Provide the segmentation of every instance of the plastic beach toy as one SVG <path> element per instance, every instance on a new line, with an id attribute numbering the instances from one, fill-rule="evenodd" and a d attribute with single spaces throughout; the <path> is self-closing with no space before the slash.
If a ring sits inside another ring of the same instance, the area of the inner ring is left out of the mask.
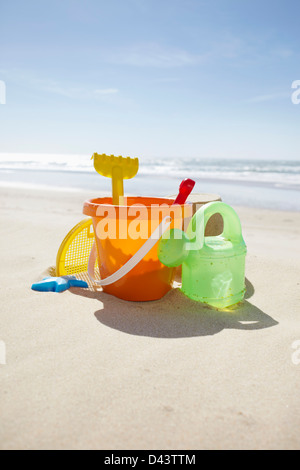
<path id="1" fill-rule="evenodd" d="M 242 236 L 241 225 L 237 213 L 228 205 L 221 202 L 212 202 L 201 207 L 195 214 L 190 222 L 186 234 L 180 230 L 168 230 L 160 241 L 158 248 L 158 258 L 165 266 L 172 267 L 182 265 L 182 291 L 190 298 L 210 305 L 217 308 L 224 308 L 236 304 L 243 299 L 245 291 L 245 266 L 246 246 Z M 218 236 L 204 236 L 206 224 L 212 215 L 218 213 L 223 217 L 224 225 L 223 233 Z"/>
<path id="2" fill-rule="evenodd" d="M 112 205 L 112 198 L 105 197 L 85 201 L 83 210 L 84 214 L 92 217 L 97 251 L 91 251 L 89 275 L 95 283 L 93 268 L 95 258 L 97 255 L 101 281 L 96 282 L 103 286 L 104 291 L 122 299 L 136 301 L 156 300 L 162 297 L 172 288 L 174 269 L 163 265 L 159 260 L 157 254 L 157 242 L 166 228 L 182 228 L 183 223 L 186 218 L 190 219 L 192 212 L 191 204 L 179 205 L 173 205 L 174 199 L 143 197 L 128 197 L 126 206 Z"/>
<path id="3" fill-rule="evenodd" d="M 193 180 L 187 179 L 182 182 L 179 189 L 179 193 L 175 201 L 173 201 L 170 207 L 165 202 L 160 206 L 164 205 L 165 216 L 151 234 L 147 241 L 131 256 L 128 261 L 105 278 L 95 279 L 95 273 L 94 269 L 97 256 L 96 243 L 92 248 L 89 260 L 88 271 L 89 277 L 93 283 L 106 287 L 115 284 L 119 281 L 125 281 L 127 275 L 126 287 L 134 269 L 142 262 L 145 266 L 145 260 L 156 244 L 159 239 L 172 223 L 171 212 L 178 212 L 179 201 L 183 204 L 192 190 L 195 184 Z M 142 202 L 133 204 L 127 208 L 124 207 L 119 209 L 119 214 L 123 211 L 119 224 L 118 237 L 113 223 L 111 232 L 112 238 L 121 240 L 126 239 L 127 245 L 130 240 L 136 240 L 143 231 L 143 236 L 149 232 L 149 226 L 153 231 L 153 225 L 157 225 L 155 218 L 161 213 L 162 215 L 162 209 L 157 202 L 146 208 Z M 136 288 L 140 287 L 138 292 L 126 292 L 127 300 L 139 300 L 139 295 L 141 300 L 155 300 L 148 295 L 157 295 L 152 286 L 145 284 L 143 286 L 144 294 L 141 293 L 141 287 L 138 282 L 139 280 L 137 277 Z M 111 214 L 111 221 L 116 223 L 118 218 L 113 205 L 107 210 L 100 205 L 96 211 L 96 215 L 105 214 Z M 95 228 L 96 234 L 96 239 L 101 239 L 106 238 L 104 227 L 102 226 L 103 219 L 98 222 L 99 225 Z M 172 283 L 162 283 L 163 277 L 156 271 L 156 278 L 150 279 L 153 284 L 154 280 L 161 287 L 165 284 L 165 288 L 169 289 Z M 119 286 L 116 296 L 124 298 Z M 134 233 L 131 229 L 132 224 L 135 229 L 139 226 L 138 233 Z M 137 213 L 140 214 L 136 221 L 131 216 Z M 128 217 L 130 213 L 132 220 L 128 223 Z M 146 283 L 147 279 L 142 277 L 141 281 Z M 182 226 L 184 220 L 179 220 L 179 224 Z M 125 234 L 124 223 L 128 225 Z M 99 267 L 103 258 L 99 257 Z M 141 298 L 145 294 L 150 298 Z M 166 205 L 171 210 L 166 212 Z M 123 229 L 120 234 L 120 227 Z M 143 223 L 139 222 L 143 218 Z M 159 292 L 157 287 L 156 292 Z M 93 224 L 95 219 L 93 218 Z"/>
<path id="4" fill-rule="evenodd" d="M 186 179 L 182 181 L 179 188 L 179 193 L 176 198 L 174 202 L 174 204 L 184 204 L 193 189 L 195 185 L 195 181 L 191 179 Z"/>
<path id="5" fill-rule="evenodd" d="M 89 258 L 95 239 L 92 222 L 92 218 L 88 217 L 80 222 L 70 230 L 63 240 L 59 248 L 56 259 L 56 276 L 73 275 L 75 274 L 89 282 L 88 269 Z M 181 182 L 178 195 L 174 202 L 175 204 L 179 199 L 183 205 L 193 188 L 195 183 L 192 179 L 186 179 Z M 101 279 L 96 271 L 96 280 Z M 98 264 L 97 257 L 95 257 L 95 267 Z"/>
<path id="6" fill-rule="evenodd" d="M 91 218 L 86 218 L 80 222 L 69 231 L 62 242 L 58 251 L 56 259 L 56 276 L 73 275 L 79 275 L 83 273 L 87 273 L 89 256 L 94 242 L 95 240 Z"/>
<path id="7" fill-rule="evenodd" d="M 45 277 L 43 280 L 33 284 L 31 288 L 32 290 L 45 292 L 49 291 L 56 292 L 63 292 L 71 287 L 75 287 L 88 288 L 88 284 L 84 281 L 80 280 L 77 280 L 75 276 L 64 276 L 60 277 Z"/>
<path id="8" fill-rule="evenodd" d="M 122 205 L 123 203 L 124 188 L 123 187 L 123 179 L 131 179 L 137 174 L 139 166 L 139 162 L 138 158 L 122 157 L 116 157 L 112 155 L 110 156 L 103 154 L 100 155 L 95 152 L 92 157 L 94 161 L 94 167 L 97 172 L 102 175 L 108 177 L 112 178 L 112 187 L 113 205 Z"/>
<path id="9" fill-rule="evenodd" d="M 89 259 L 88 272 L 90 279 L 95 283 L 102 286 L 106 286 L 118 281 L 131 271 L 148 253 L 153 248 L 157 241 L 169 227 L 171 223 L 172 217 L 166 216 L 154 231 L 150 237 L 134 255 L 119 269 L 105 279 L 98 280 L 93 277 L 95 276 L 94 269 L 97 257 L 95 244 L 91 250 L 91 254 Z M 173 203 L 171 207 L 175 204 L 179 204 L 179 200 L 183 205 L 195 184 L 194 180 L 187 179 L 182 182 L 179 189 L 179 193 L 176 199 Z"/>

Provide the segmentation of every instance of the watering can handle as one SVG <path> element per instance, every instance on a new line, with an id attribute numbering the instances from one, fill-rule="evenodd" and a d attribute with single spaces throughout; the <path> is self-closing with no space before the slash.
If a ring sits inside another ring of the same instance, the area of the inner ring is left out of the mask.
<path id="1" fill-rule="evenodd" d="M 238 216 L 232 207 L 222 202 L 217 201 L 206 204 L 199 209 L 194 216 L 190 223 L 188 234 L 192 234 L 190 233 L 197 228 L 197 232 L 200 228 L 200 233 L 201 237 L 198 248 L 200 248 L 205 242 L 204 234 L 207 223 L 211 216 L 217 213 L 221 215 L 223 219 L 224 225 L 223 231 L 221 235 L 225 238 L 232 241 L 239 242 L 243 240 L 242 233 L 241 224 Z"/>
<path id="2" fill-rule="evenodd" d="M 90 255 L 88 265 L 88 274 L 93 283 L 97 284 L 101 286 L 106 286 L 111 284 L 119 280 L 132 270 L 146 255 L 154 246 L 169 227 L 172 220 L 170 216 L 166 216 L 159 225 L 154 231 L 149 238 L 137 252 L 133 255 L 131 259 L 127 262 L 118 270 L 111 275 L 104 279 L 98 280 L 95 279 L 95 273 L 94 269 L 97 257 L 96 246 L 96 242 L 94 242 Z"/>
<path id="3" fill-rule="evenodd" d="M 214 213 L 218 213 L 222 216 L 224 225 L 222 235 L 225 238 L 232 241 L 238 242 L 242 240 L 242 230 L 240 220 L 237 214 L 233 208 L 227 204 L 218 201 L 210 204 L 204 210 L 204 230 L 209 219 Z"/>

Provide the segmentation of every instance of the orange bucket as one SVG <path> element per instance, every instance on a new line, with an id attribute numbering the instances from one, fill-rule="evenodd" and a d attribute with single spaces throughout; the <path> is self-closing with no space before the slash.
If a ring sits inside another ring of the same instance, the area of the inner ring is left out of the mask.
<path id="1" fill-rule="evenodd" d="M 107 278 L 127 263 L 143 245 L 166 216 L 173 218 L 169 228 L 182 228 L 190 219 L 192 215 L 192 205 L 187 203 L 183 205 L 173 205 L 174 199 L 146 197 L 129 197 L 124 200 L 126 205 L 118 206 L 112 205 L 112 198 L 106 197 L 88 200 L 84 203 L 83 214 L 92 217 L 95 236 L 100 274 L 101 279 Z M 158 241 L 153 247 L 135 267 L 122 278 L 110 285 L 103 286 L 103 291 L 125 300 L 136 301 L 147 301 L 160 299 L 172 288 L 174 269 L 164 266 L 159 260 L 157 254 Z"/>

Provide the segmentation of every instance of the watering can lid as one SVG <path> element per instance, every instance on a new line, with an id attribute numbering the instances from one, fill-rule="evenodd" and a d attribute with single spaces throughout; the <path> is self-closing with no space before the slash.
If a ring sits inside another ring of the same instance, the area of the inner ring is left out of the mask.
<path id="1" fill-rule="evenodd" d="M 241 255 L 246 253 L 247 249 L 244 240 L 242 239 L 237 243 L 225 238 L 221 236 L 209 236 L 204 238 L 204 243 L 201 249 L 197 253 L 199 257 L 204 258 L 211 258 L 218 259 L 231 257 Z"/>
<path id="2" fill-rule="evenodd" d="M 163 236 L 158 245 L 158 257 L 163 264 L 170 267 L 178 266 L 183 263 L 190 264 L 199 263 L 201 259 L 215 261 L 246 254 L 247 249 L 243 239 L 237 243 L 220 236 L 205 237 L 203 244 L 200 249 L 197 241 L 190 240 L 185 233 L 177 229 L 172 229 L 166 232 L 168 238 Z M 176 235 L 178 235 L 178 239 L 176 239 Z"/>

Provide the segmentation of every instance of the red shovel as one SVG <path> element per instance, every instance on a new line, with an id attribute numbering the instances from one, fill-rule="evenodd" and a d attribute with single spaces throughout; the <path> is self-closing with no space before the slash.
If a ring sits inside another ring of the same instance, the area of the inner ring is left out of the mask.
<path id="1" fill-rule="evenodd" d="M 179 188 L 179 192 L 173 204 L 184 204 L 191 192 L 194 187 L 195 183 L 196 182 L 191 179 L 184 179 L 181 183 Z"/>

